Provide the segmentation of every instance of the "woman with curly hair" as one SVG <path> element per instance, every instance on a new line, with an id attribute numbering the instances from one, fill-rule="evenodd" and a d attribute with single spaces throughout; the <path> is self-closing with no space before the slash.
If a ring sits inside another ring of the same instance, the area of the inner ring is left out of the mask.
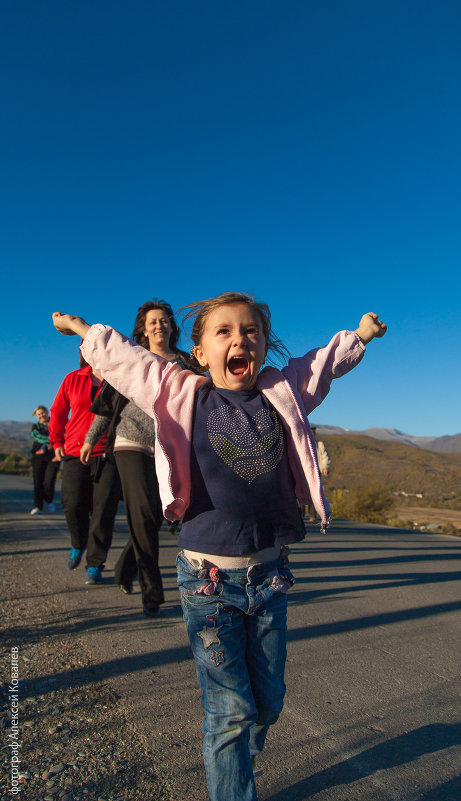
<path id="1" fill-rule="evenodd" d="M 154 420 L 106 382 L 91 409 L 97 415 L 87 434 L 81 450 L 81 459 L 84 463 L 88 461 L 93 447 L 103 432 L 108 429 L 107 451 L 114 453 L 121 481 L 130 536 L 130 540 L 117 561 L 114 573 L 115 581 L 125 593 L 131 594 L 134 577 L 138 576 L 142 597 L 143 611 L 146 616 L 157 617 L 164 598 L 162 582 L 158 561 L 159 546 L 158 533 L 163 518 L 154 461 Z M 177 348 L 180 331 L 177 325 L 170 305 L 166 301 L 154 299 L 139 306 L 131 338 L 139 345 L 171 362 L 175 362 L 185 368 L 190 368 L 190 360 L 187 354 Z"/>

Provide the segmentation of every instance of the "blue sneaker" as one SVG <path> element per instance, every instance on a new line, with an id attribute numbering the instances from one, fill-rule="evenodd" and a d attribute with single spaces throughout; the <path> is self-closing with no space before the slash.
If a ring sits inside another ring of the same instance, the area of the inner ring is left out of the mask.
<path id="1" fill-rule="evenodd" d="M 101 567 L 88 567 L 86 573 L 86 579 L 85 583 L 88 585 L 92 585 L 101 584 L 102 582 Z"/>
<path id="2" fill-rule="evenodd" d="M 78 567 L 81 561 L 85 549 L 80 549 L 72 548 L 69 555 L 67 563 L 67 570 L 73 570 Z"/>

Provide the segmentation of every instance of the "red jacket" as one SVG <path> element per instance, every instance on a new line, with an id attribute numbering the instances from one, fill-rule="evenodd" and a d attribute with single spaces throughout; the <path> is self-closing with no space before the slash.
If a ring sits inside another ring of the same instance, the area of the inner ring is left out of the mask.
<path id="1" fill-rule="evenodd" d="M 88 366 L 69 373 L 64 379 L 57 393 L 50 410 L 49 432 L 50 442 L 54 449 L 64 445 L 65 455 L 79 457 L 81 448 L 88 430 L 92 423 L 95 415 L 89 411 L 92 400 L 91 396 L 92 382 L 92 368 Z M 98 456 L 105 452 L 107 436 L 103 434 L 94 447 L 92 456 Z M 96 395 L 101 390 L 99 386 Z"/>

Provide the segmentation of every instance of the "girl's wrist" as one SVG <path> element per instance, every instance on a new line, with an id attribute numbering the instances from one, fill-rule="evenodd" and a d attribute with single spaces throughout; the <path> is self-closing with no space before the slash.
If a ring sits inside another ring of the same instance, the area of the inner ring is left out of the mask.
<path id="1" fill-rule="evenodd" d="M 76 318 L 73 322 L 73 328 L 76 334 L 80 336 L 81 338 L 85 338 L 86 335 L 91 326 L 84 320 L 81 318 Z"/>
<path id="2" fill-rule="evenodd" d="M 369 331 L 364 330 L 363 328 L 359 327 L 359 328 L 355 330 L 355 332 L 360 339 L 364 345 L 366 345 L 373 339 L 374 335 L 374 334 Z"/>

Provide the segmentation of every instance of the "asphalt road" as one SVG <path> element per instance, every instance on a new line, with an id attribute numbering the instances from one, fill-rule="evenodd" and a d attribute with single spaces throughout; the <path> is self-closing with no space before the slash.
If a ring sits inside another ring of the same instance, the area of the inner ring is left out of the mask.
<path id="1" fill-rule="evenodd" d="M 270 733 L 261 763 L 265 773 L 257 780 L 260 801 L 460 801 L 461 797 L 461 614 L 460 576 L 461 538 L 406 531 L 338 521 L 324 537 L 311 527 L 306 541 L 293 547 L 291 561 L 296 583 L 289 595 L 289 645 L 286 678 L 288 688 L 284 712 Z M 139 589 L 131 596 L 122 595 L 113 584 L 113 566 L 126 538 L 126 525 L 120 513 L 102 587 L 87 588 L 82 566 L 71 573 L 64 568 L 69 546 L 63 514 L 31 518 L 31 479 L 1 475 L 0 480 L 0 569 L 11 570 L 16 555 L 28 554 L 30 570 L 52 576 L 60 609 L 52 635 L 62 627 L 83 639 L 92 656 L 92 669 L 62 669 L 68 686 L 105 680 L 122 697 L 134 724 L 157 757 L 157 763 L 176 776 L 175 789 L 178 801 L 207 799 L 201 756 L 201 719 L 200 696 L 182 619 L 175 579 L 176 540 L 165 530 L 161 535 L 161 565 L 167 594 L 163 618 L 152 622 L 141 615 Z M 18 620 L 18 630 L 27 629 L 27 620 Z M 18 609 L 24 589 L 17 587 Z M 43 679 L 51 678 L 44 661 Z"/>

